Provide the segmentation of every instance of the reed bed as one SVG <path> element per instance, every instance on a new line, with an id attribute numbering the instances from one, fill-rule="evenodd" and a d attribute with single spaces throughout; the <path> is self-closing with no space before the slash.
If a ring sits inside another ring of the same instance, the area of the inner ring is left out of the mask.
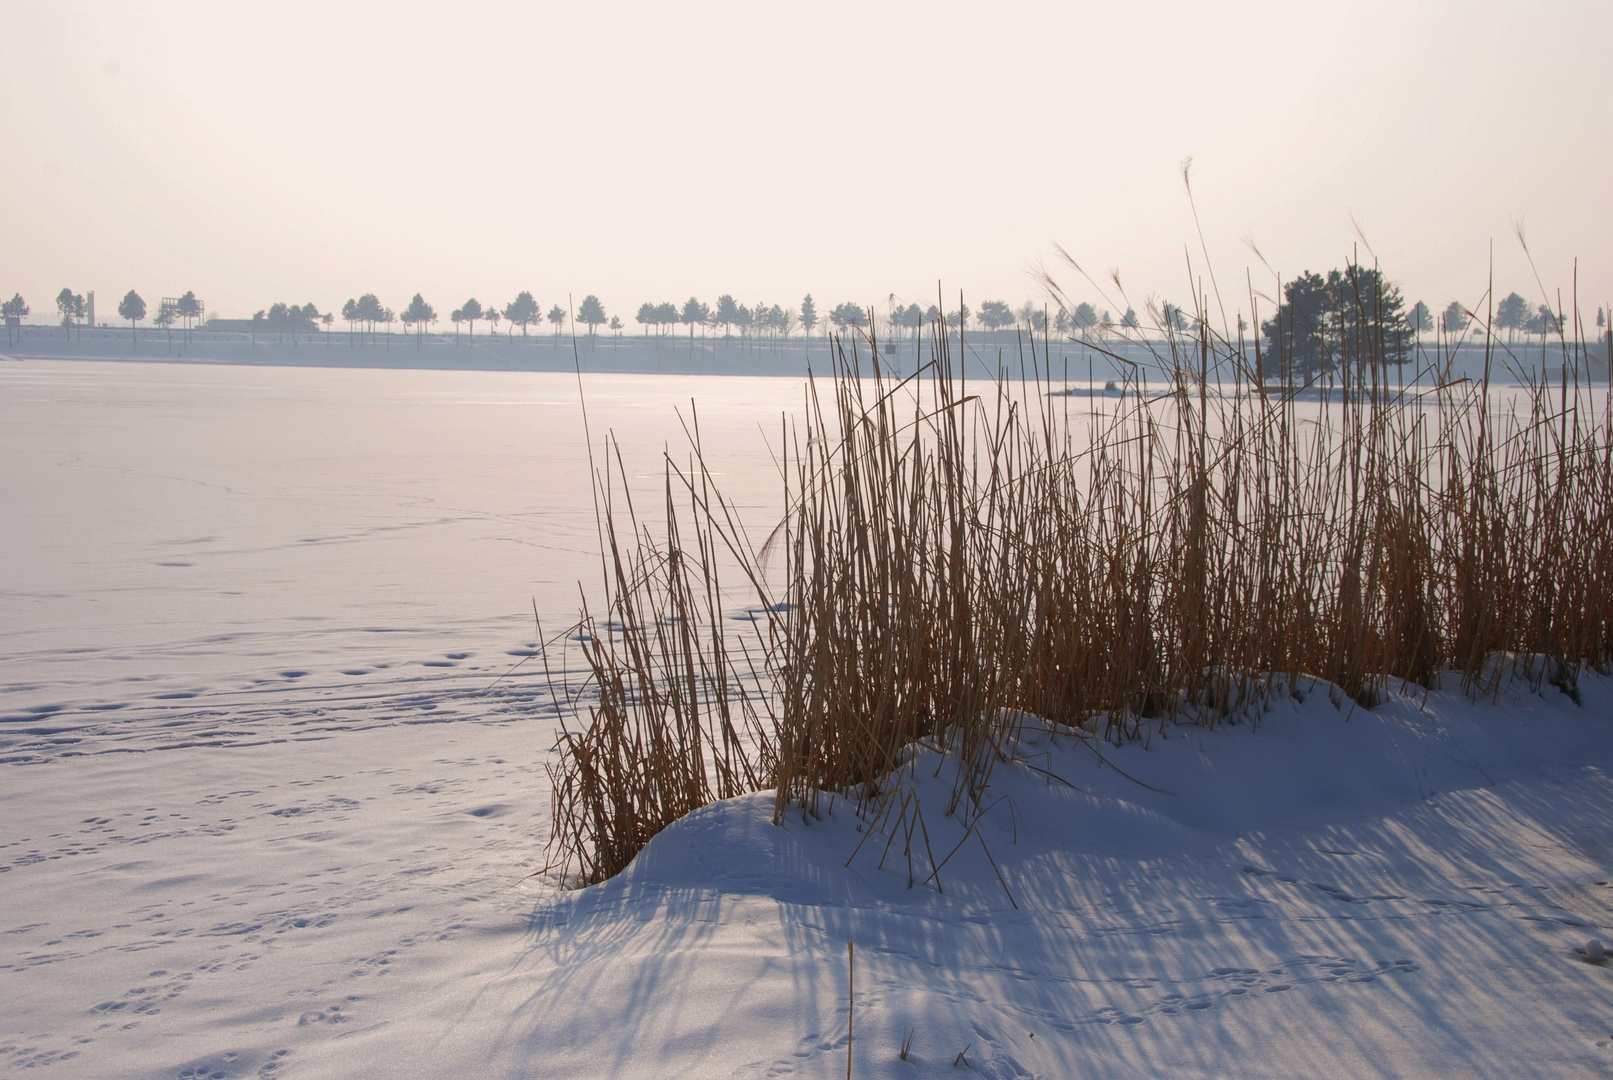
<path id="1" fill-rule="evenodd" d="M 1209 725 L 1256 709 L 1267 694 L 1323 687 L 1345 706 L 1370 708 L 1393 688 L 1435 687 L 1448 674 L 1477 696 L 1518 675 L 1574 693 L 1580 670 L 1613 661 L 1613 437 L 1606 386 L 1592 387 L 1564 345 L 1560 377 L 1505 391 L 1427 370 L 1411 387 L 1394 381 L 1380 340 L 1345 340 L 1322 381 L 1296 386 L 1282 360 L 1217 336 L 1200 320 L 1196 334 L 1170 336 L 1151 384 L 1141 369 L 1104 400 L 1057 395 L 1048 344 L 1031 337 L 988 378 L 965 379 L 956 336 L 932 327 L 928 361 L 907 378 L 891 377 L 876 339 L 837 342 L 828 378 L 809 381 L 804 418 L 781 434 L 787 513 L 756 546 L 706 469 L 695 426 L 685 462 L 666 461 L 659 535 L 634 515 L 619 454 L 598 480 L 609 614 L 582 624 L 589 685 L 570 697 L 554 775 L 553 865 L 572 882 L 596 882 L 619 872 L 656 832 L 711 801 L 749 792 L 776 791 L 775 816 L 819 814 L 829 793 L 884 819 L 894 811 L 888 781 L 919 743 L 956 758 L 956 783 L 946 813 L 969 816 L 1027 716 L 1113 741 L 1144 737 L 1167 722 Z M 737 575 L 756 602 L 742 624 L 725 609 L 722 574 Z M 904 800 L 898 810 L 909 834 L 923 822 Z"/>

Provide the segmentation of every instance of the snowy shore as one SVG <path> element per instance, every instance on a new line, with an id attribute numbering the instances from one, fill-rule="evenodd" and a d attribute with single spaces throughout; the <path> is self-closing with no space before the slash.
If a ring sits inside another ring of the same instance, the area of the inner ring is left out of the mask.
<path id="1" fill-rule="evenodd" d="M 1613 974 L 1573 950 L 1613 929 L 1613 685 L 1588 677 L 1580 706 L 1552 689 L 1474 705 L 1454 693 L 1398 696 L 1371 713 L 1335 707 L 1324 690 L 1276 702 L 1259 720 L 1211 733 L 1167 728 L 1152 744 L 1100 749 L 1069 736 L 1025 744 L 1028 765 L 999 766 L 990 794 L 1006 797 L 931 882 L 909 888 L 903 838 L 865 843 L 844 803 L 821 821 L 773 826 L 766 794 L 718 804 L 663 833 L 620 878 L 581 892 L 560 892 L 532 874 L 545 818 L 543 732 L 537 719 L 305 733 L 245 746 L 81 755 L 6 771 L 0 885 L 5 917 L 0 983 L 3 1068 L 70 1077 L 839 1076 L 846 1066 L 846 941 L 857 943 L 855 1076 L 948 1076 L 959 1053 L 982 1076 L 1600 1076 L 1613 1062 Z M 913 773 L 938 859 L 963 833 L 943 812 L 947 782 L 922 755 Z"/>

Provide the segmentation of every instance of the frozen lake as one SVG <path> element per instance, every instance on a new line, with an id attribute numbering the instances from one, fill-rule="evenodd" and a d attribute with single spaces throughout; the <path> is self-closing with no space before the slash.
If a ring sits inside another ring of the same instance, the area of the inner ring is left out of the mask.
<path id="1" fill-rule="evenodd" d="M 709 806 L 662 833 L 626 872 L 597 888 L 561 893 L 533 873 L 542 865 L 554 720 L 536 670 L 491 685 L 534 645 L 533 604 L 553 634 L 600 578 L 577 380 L 561 374 L 203 366 L 52 361 L 0 364 L 0 1075 L 151 1080 L 804 1076 L 911 1077 L 1494 1077 L 1608 1075 L 1613 976 L 1587 939 L 1613 935 L 1613 680 L 1586 672 L 1579 704 L 1547 684 L 1469 703 L 1454 685 L 1403 689 L 1373 711 L 1339 707 L 1320 687 L 1274 699 L 1257 724 L 1160 729 L 1157 739 L 1106 748 L 1043 733 L 993 773 L 993 805 L 968 828 L 940 811 L 952 781 L 926 765 L 896 779 L 930 807 L 925 842 L 947 854 L 945 883 L 913 885 L 900 861 L 862 843 L 884 827 L 845 811 L 773 827 L 768 792 Z M 766 439 L 803 393 L 796 379 L 595 375 L 584 383 L 594 444 L 614 430 L 636 482 L 658 489 L 662 448 L 686 445 L 676 411 L 696 397 L 709 460 L 754 531 L 778 521 L 780 488 Z M 848 1039 L 847 941 L 856 942 L 856 1040 Z"/>
<path id="2" fill-rule="evenodd" d="M 405 719 L 500 716 L 511 701 L 476 695 L 534 642 L 534 602 L 551 634 L 578 614 L 580 581 L 596 596 L 600 570 L 578 379 L 572 374 L 362 370 L 35 361 L 0 366 L 0 639 L 0 757 L 14 761 L 119 747 L 274 737 L 307 725 L 348 727 Z M 781 506 L 777 475 L 760 426 L 777 440 L 779 414 L 801 402 L 800 379 L 592 375 L 584 383 L 595 444 L 612 431 L 647 488 L 660 482 L 660 451 L 687 445 L 679 419 L 694 398 L 727 493 L 760 520 Z"/>

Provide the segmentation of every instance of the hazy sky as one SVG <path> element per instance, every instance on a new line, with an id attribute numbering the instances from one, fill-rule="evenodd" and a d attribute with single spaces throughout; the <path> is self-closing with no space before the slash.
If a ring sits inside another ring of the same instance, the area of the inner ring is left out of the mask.
<path id="1" fill-rule="evenodd" d="M 469 296 L 501 303 L 528 288 L 545 304 L 593 292 L 627 322 L 640 301 L 733 293 L 747 302 L 928 300 L 942 281 L 950 297 L 1036 299 L 1035 267 L 1060 243 L 1098 278 L 1117 267 L 1136 306 L 1150 293 L 1185 301 L 1204 262 L 1179 170 L 1188 155 L 1209 253 L 1227 307 L 1248 310 L 1246 268 L 1267 294 L 1272 280 L 1249 243 L 1283 274 L 1341 265 L 1363 233 L 1390 276 L 1433 306 L 1482 296 L 1493 238 L 1497 288 L 1540 296 L 1512 230 L 1521 220 L 1546 289 L 1569 291 L 1579 256 L 1581 306 L 1589 313 L 1613 294 L 1613 2 L 1543 3 L 993 3 L 527 3 L 0 0 L 0 292 L 22 291 L 40 315 L 61 286 L 96 290 L 102 319 L 128 287 L 151 299 L 193 288 L 215 311 L 243 316 L 278 299 L 329 306 L 368 290 L 399 309 L 417 289 L 443 313 Z M 1100 299 L 1074 272 L 1051 263 L 1078 298 Z"/>

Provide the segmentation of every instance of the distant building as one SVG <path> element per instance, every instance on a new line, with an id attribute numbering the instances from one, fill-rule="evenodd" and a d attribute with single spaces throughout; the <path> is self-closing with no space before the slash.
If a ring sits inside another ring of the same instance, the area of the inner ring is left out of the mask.
<path id="1" fill-rule="evenodd" d="M 262 320 L 242 319 L 233 319 L 214 317 L 209 319 L 200 327 L 202 331 L 224 333 L 241 333 L 246 334 L 267 329 Z"/>

